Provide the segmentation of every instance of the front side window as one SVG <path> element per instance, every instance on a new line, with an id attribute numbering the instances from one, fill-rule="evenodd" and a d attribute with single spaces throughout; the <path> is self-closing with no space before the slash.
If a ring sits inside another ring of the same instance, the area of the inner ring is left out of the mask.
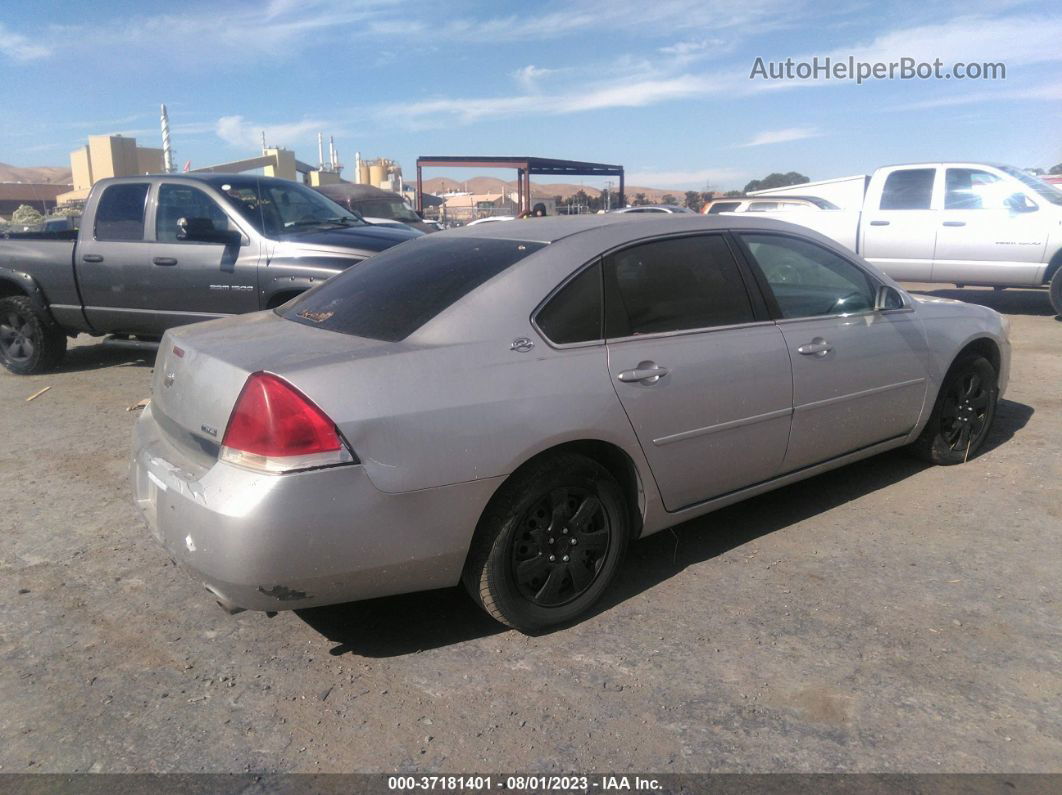
<path id="1" fill-rule="evenodd" d="M 293 182 L 283 181 L 261 180 L 251 177 L 237 177 L 217 186 L 228 201 L 239 213 L 259 231 L 271 236 L 330 227 L 365 224 L 355 216 L 318 192 Z"/>
<path id="2" fill-rule="evenodd" d="M 743 233 L 741 236 L 761 270 L 785 318 L 796 318 L 847 314 L 871 310 L 874 306 L 874 285 L 864 271 L 837 254 L 809 241 L 778 235 Z"/>
<path id="3" fill-rule="evenodd" d="M 162 184 L 159 189 L 156 217 L 156 240 L 160 242 L 173 243 L 179 242 L 177 236 L 179 219 L 204 218 L 211 221 L 215 230 L 224 230 L 229 228 L 229 218 L 211 197 L 197 188 L 178 184 Z"/>
<path id="4" fill-rule="evenodd" d="M 600 261 L 583 271 L 560 289 L 538 313 L 536 323 L 549 340 L 557 344 L 566 344 L 602 340 L 602 290 Z"/>
<path id="5" fill-rule="evenodd" d="M 751 303 L 737 265 L 723 237 L 718 234 L 659 240 L 634 246 L 607 256 L 604 261 L 604 277 L 606 312 L 606 336 L 612 338 L 746 323 L 755 320 Z"/>
<path id="6" fill-rule="evenodd" d="M 147 183 L 126 183 L 108 186 L 104 191 L 97 205 L 96 212 L 94 234 L 95 239 L 101 241 L 142 241 L 144 237 L 145 213 L 146 200 L 149 187 Z"/>
<path id="7" fill-rule="evenodd" d="M 880 210 L 914 210 L 931 209 L 933 185 L 936 169 L 928 168 L 924 169 L 906 169 L 894 171 L 886 178 L 880 203 Z"/>
<path id="8" fill-rule="evenodd" d="M 993 174 L 979 169 L 963 168 L 947 168 L 945 180 L 945 209 L 952 210 L 981 209 L 1008 209 L 1007 199 L 1015 192 L 1001 178 Z"/>

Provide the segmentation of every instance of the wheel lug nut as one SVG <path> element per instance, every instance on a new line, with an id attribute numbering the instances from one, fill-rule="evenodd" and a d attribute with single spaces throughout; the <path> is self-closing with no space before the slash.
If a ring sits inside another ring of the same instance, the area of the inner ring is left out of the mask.
<path id="1" fill-rule="evenodd" d="M 562 559 L 563 562 L 567 562 L 569 561 L 569 557 L 568 555 L 564 555 Z"/>
<path id="2" fill-rule="evenodd" d="M 578 540 L 576 538 L 572 538 L 569 545 L 574 546 L 578 544 Z"/>
<path id="3" fill-rule="evenodd" d="M 548 543 L 551 544 L 553 544 L 555 540 L 553 537 L 549 537 L 548 539 Z"/>
<path id="4" fill-rule="evenodd" d="M 554 555 L 550 555 L 549 557 L 549 561 L 551 562 L 555 562 L 556 559 Z"/>
<path id="5" fill-rule="evenodd" d="M 563 534 L 568 534 L 569 531 L 568 528 L 564 528 L 562 531 Z"/>

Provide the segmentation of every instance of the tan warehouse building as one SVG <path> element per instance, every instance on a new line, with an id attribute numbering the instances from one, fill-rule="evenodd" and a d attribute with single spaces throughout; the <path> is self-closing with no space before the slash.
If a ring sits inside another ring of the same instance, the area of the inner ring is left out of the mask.
<path id="1" fill-rule="evenodd" d="M 98 135 L 89 137 L 87 144 L 70 153 L 73 190 L 57 196 L 59 204 L 85 200 L 93 183 L 108 177 L 131 176 L 162 173 L 163 169 L 163 149 L 137 146 L 135 138 L 119 136 Z"/>

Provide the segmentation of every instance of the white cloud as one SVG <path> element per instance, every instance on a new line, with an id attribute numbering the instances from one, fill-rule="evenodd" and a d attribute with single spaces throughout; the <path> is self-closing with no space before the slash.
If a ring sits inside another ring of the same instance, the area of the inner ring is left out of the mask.
<path id="1" fill-rule="evenodd" d="M 50 55 L 52 51 L 49 47 L 35 43 L 25 36 L 10 31 L 0 22 L 0 53 L 14 60 L 23 62 L 38 59 Z"/>
<path id="2" fill-rule="evenodd" d="M 218 118 L 215 128 L 216 135 L 227 143 L 238 148 L 255 150 L 261 148 L 261 132 L 265 131 L 267 144 L 271 146 L 293 146 L 296 142 L 309 137 L 326 128 L 335 130 L 334 125 L 320 120 L 304 120 L 296 122 L 276 123 L 263 123 L 246 121 L 240 114 Z"/>
<path id="3" fill-rule="evenodd" d="M 747 142 L 736 145 L 736 148 L 745 148 L 807 139 L 821 136 L 824 134 L 815 127 L 792 127 L 781 129 L 761 132 L 756 134 Z"/>
<path id="4" fill-rule="evenodd" d="M 530 64 L 514 72 L 513 76 L 525 91 L 530 92 L 537 90 L 539 80 L 557 71 L 553 69 L 543 68 Z"/>

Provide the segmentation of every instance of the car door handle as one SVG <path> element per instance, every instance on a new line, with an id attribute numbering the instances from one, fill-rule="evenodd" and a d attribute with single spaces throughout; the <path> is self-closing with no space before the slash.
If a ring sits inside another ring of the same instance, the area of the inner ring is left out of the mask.
<path id="1" fill-rule="evenodd" d="M 617 375 L 618 380 L 626 383 L 639 382 L 647 384 L 656 384 L 661 378 L 669 373 L 668 368 L 658 366 L 651 362 L 642 362 L 634 369 L 621 372 Z"/>
<path id="2" fill-rule="evenodd" d="M 798 347 L 798 352 L 803 355 L 815 355 L 820 357 L 824 356 L 833 350 L 833 346 L 821 338 L 814 338 L 811 342 Z"/>
<path id="3" fill-rule="evenodd" d="M 966 225 L 966 221 L 944 221 L 942 225 L 946 227 L 962 227 Z"/>
<path id="4" fill-rule="evenodd" d="M 99 263 L 105 261 L 102 255 L 91 254 L 87 254 L 82 257 L 83 262 L 90 263 Z"/>
<path id="5" fill-rule="evenodd" d="M 890 225 L 890 222 L 886 220 L 874 220 L 870 221 L 870 226 L 886 226 Z"/>
<path id="6" fill-rule="evenodd" d="M 155 265 L 160 266 L 173 266 L 177 264 L 177 259 L 168 257 L 156 257 L 152 260 Z"/>

